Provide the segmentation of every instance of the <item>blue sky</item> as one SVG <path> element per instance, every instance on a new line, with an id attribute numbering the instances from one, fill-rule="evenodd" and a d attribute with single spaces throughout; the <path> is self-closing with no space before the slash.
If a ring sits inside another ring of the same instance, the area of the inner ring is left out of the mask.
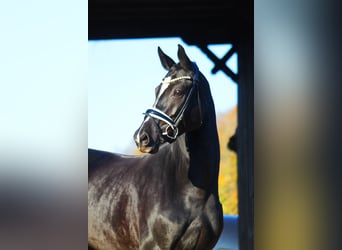
<path id="1" fill-rule="evenodd" d="M 141 123 L 143 118 L 142 113 L 154 102 L 154 90 L 166 73 L 160 63 L 157 51 L 158 45 L 167 54 L 177 61 L 177 44 L 183 45 L 189 58 L 196 62 L 199 68 L 209 81 L 215 104 L 217 114 L 223 113 L 234 107 L 237 103 L 237 85 L 228 78 L 221 71 L 214 75 L 210 72 L 214 65 L 196 46 L 188 46 L 179 38 L 165 38 L 163 39 L 139 39 L 121 40 L 89 41 L 88 46 L 88 147 L 120 153 L 128 153 L 134 150 L 133 134 Z M 220 58 L 228 51 L 230 45 L 220 45 L 209 48 Z M 226 63 L 233 71 L 237 71 L 237 58 L 236 54 Z"/>

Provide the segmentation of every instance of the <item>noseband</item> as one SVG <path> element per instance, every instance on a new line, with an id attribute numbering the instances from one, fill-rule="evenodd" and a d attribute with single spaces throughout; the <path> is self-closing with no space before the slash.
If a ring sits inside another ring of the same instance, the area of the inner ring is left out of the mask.
<path id="1" fill-rule="evenodd" d="M 168 83 L 174 82 L 179 80 L 184 79 L 192 80 L 193 83 L 191 88 L 186 99 L 178 113 L 174 119 L 173 119 L 168 115 L 159 109 L 155 107 L 146 110 L 144 114 L 146 120 L 146 117 L 151 117 L 159 129 L 163 138 L 168 142 L 172 142 L 177 139 L 178 133 L 178 126 L 183 116 L 184 112 L 188 106 L 192 96 L 195 88 L 198 88 L 198 78 L 199 72 L 197 65 L 193 62 L 194 70 L 194 77 L 188 76 L 182 76 L 168 81 Z M 155 119 L 162 121 L 168 125 L 163 132 Z M 198 102 L 200 106 L 199 95 L 198 90 L 197 89 L 198 97 Z M 200 110 L 201 113 L 201 107 Z"/>

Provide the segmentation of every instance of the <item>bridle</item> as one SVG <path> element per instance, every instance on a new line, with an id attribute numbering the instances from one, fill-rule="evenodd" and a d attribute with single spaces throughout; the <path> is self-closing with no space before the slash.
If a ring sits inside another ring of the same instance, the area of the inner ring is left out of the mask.
<path id="1" fill-rule="evenodd" d="M 154 107 L 147 109 L 145 113 L 143 113 L 145 116 L 144 121 L 147 117 L 151 117 L 154 123 L 156 124 L 160 131 L 161 135 L 166 141 L 171 142 L 175 141 L 178 135 L 178 126 L 183 117 L 184 113 L 190 102 L 192 96 L 196 88 L 197 92 L 198 102 L 200 106 L 198 86 L 199 81 L 198 79 L 199 75 L 199 71 L 197 65 L 193 62 L 194 72 L 194 77 L 188 76 L 183 76 L 172 79 L 167 81 L 166 83 L 171 83 L 180 80 L 185 79 L 192 80 L 192 86 L 188 94 L 186 99 L 181 108 L 174 119 L 172 118 L 164 112 L 159 109 Z M 156 119 L 162 121 L 168 125 L 163 132 L 159 125 L 155 120 Z M 201 106 L 200 108 L 200 115 L 201 113 Z M 201 119 L 202 122 L 202 116 Z"/>

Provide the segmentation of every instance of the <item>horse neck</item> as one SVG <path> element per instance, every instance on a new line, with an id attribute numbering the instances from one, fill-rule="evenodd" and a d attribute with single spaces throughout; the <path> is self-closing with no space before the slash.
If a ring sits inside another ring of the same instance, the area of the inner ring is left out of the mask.
<path id="1" fill-rule="evenodd" d="M 197 130 L 187 133 L 187 138 L 186 142 L 189 150 L 190 161 L 189 172 L 189 177 L 193 184 L 198 187 L 202 188 L 211 192 L 217 195 L 218 191 L 218 185 L 219 163 L 220 160 L 219 145 L 216 123 L 215 111 L 213 110 L 209 112 L 208 111 L 206 116 L 203 121 L 202 126 Z"/>
<path id="2" fill-rule="evenodd" d="M 215 109 L 208 84 L 202 84 L 200 92 L 200 99 L 205 100 L 202 104 L 202 125 L 197 129 L 187 133 L 183 136 L 177 139 L 177 141 L 174 146 L 178 148 L 178 152 L 183 152 L 183 157 L 188 159 L 187 170 L 187 176 L 193 185 L 216 195 L 218 194 L 218 185 L 219 163 L 220 159 L 218 135 L 216 124 Z"/>

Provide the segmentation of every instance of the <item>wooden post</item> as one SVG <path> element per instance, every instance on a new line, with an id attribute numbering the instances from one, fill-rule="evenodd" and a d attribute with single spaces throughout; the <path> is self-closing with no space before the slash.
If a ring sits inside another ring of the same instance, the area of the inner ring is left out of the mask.
<path id="1" fill-rule="evenodd" d="M 245 3 L 250 5 L 250 11 L 242 13 L 241 23 L 240 23 L 242 30 L 238 45 L 238 69 L 239 73 L 238 88 L 238 118 L 237 141 L 238 163 L 239 220 L 239 242 L 240 250 L 250 250 L 254 249 L 254 163 L 254 64 L 253 15 L 253 2 L 249 1 Z"/>

